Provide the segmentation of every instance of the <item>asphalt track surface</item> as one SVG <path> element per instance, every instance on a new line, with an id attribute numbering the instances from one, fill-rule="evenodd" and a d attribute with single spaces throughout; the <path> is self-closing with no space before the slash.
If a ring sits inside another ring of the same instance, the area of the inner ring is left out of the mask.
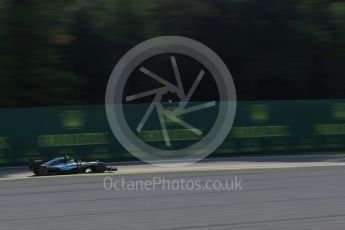
<path id="1" fill-rule="evenodd" d="M 151 181 L 155 178 L 164 178 L 169 182 L 181 180 L 199 182 L 203 187 L 208 180 L 231 181 L 237 177 L 241 182 L 242 189 L 232 190 L 201 189 L 188 191 L 180 186 L 179 190 L 168 189 L 161 184 L 150 190 L 141 190 L 129 191 L 113 189 L 109 191 L 105 190 L 103 182 L 105 175 L 91 176 L 74 176 L 50 177 L 7 180 L 0 181 L 0 230 L 23 229 L 33 230 L 62 229 L 90 230 L 99 229 L 141 230 L 200 229 L 216 230 L 225 229 L 273 229 L 321 229 L 344 229 L 345 223 L 345 166 L 327 166 L 281 168 L 224 170 L 218 171 L 214 169 L 185 172 L 160 172 L 139 174 L 112 174 L 106 175 L 114 180 L 123 182 L 125 186 L 136 181 Z"/>

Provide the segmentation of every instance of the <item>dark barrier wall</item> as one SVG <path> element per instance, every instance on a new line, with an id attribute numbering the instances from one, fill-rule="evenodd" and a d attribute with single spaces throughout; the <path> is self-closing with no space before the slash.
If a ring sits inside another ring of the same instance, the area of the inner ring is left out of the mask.
<path id="1" fill-rule="evenodd" d="M 84 160 L 121 161 L 128 161 L 137 160 L 120 145 L 110 130 L 106 116 L 104 106 L 91 106 L 86 107 L 52 107 L 40 108 L 0 109 L 0 166 L 11 166 L 26 165 L 30 159 L 47 159 L 67 153 L 73 157 Z M 211 157 L 220 157 L 263 154 L 289 154 L 313 152 L 345 151 L 345 100 L 325 100 L 323 101 L 285 101 L 239 102 L 237 113 L 233 129 L 224 143 Z M 147 142 L 158 143 L 163 140 L 160 131 L 151 129 L 142 133 L 141 137 Z M 175 129 L 171 134 L 175 141 L 186 142 L 193 140 L 194 136 L 187 130 Z"/>

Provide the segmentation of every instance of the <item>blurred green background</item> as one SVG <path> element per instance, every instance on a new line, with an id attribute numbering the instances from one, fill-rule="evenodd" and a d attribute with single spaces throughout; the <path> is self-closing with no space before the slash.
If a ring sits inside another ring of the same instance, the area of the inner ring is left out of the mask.
<path id="1" fill-rule="evenodd" d="M 114 67 L 121 57 L 134 46 L 148 39 L 159 36 L 185 36 L 200 41 L 215 51 L 229 67 L 235 82 L 239 103 L 234 127 L 226 140 L 212 156 L 230 156 L 248 154 L 272 154 L 344 151 L 345 125 L 345 17 L 345 1 L 337 0 L 134 0 L 0 0 L 0 105 L 1 109 L 0 116 L 0 166 L 24 165 L 28 160 L 38 158 L 48 159 L 59 154 L 68 153 L 83 160 L 125 161 L 134 159 L 115 139 L 109 129 L 103 106 L 107 82 Z M 161 133 L 154 129 L 148 129 L 141 138 L 158 145 L 162 142 Z M 212 96 L 212 84 L 207 84 L 192 100 L 203 101 L 202 94 Z M 192 65 L 183 74 L 183 80 L 194 82 Z M 177 130 L 178 141 L 189 143 L 191 137 L 183 136 L 183 130 Z M 126 86 L 127 92 L 136 91 L 140 85 L 135 80 Z M 157 71 L 167 69 L 159 65 L 151 70 Z M 144 81 L 145 87 L 154 88 L 149 81 Z M 50 106 L 46 108 L 30 108 Z"/>
<path id="2" fill-rule="evenodd" d="M 210 157 L 255 156 L 264 155 L 312 154 L 319 153 L 325 154 L 344 153 L 345 149 L 345 100 L 299 100 L 297 101 L 271 101 L 239 102 L 236 116 L 232 130 L 223 143 Z M 67 154 L 76 159 L 87 160 L 101 160 L 107 162 L 136 161 L 137 159 L 125 150 L 114 136 L 107 121 L 104 106 L 79 106 L 0 109 L 0 166 L 19 166 L 26 165 L 29 160 L 38 159 L 48 160 L 55 157 Z M 175 149 L 193 144 L 201 138 L 188 130 L 170 121 L 166 120 L 169 136 Z M 149 123 L 139 137 L 151 146 L 162 149 L 165 144 L 161 128 Z M 206 110 L 203 115 L 197 114 L 192 124 L 204 132 L 209 129 L 209 116 L 212 111 Z M 144 104 L 135 105 L 131 104 L 129 109 L 140 111 L 148 106 Z M 136 120 L 137 114 L 133 113 L 128 118 Z M 182 119 L 189 121 L 187 116 Z M 200 121 L 199 125 L 194 121 Z"/>
<path id="3" fill-rule="evenodd" d="M 233 74 L 239 100 L 321 99 L 345 97 L 345 2 L 341 0 L 161 0 L 53 0 L 0 0 L 0 107 L 11 107 L 103 104 L 106 85 L 111 72 L 117 61 L 133 46 L 147 39 L 164 35 L 173 35 L 186 36 L 197 40 L 207 45 L 221 56 Z"/>

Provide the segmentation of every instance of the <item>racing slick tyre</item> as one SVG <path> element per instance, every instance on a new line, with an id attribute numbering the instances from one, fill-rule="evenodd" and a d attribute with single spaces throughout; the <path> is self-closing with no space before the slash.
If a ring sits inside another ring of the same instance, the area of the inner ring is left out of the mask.
<path id="1" fill-rule="evenodd" d="M 106 167 L 104 163 L 99 163 L 97 164 L 91 168 L 91 171 L 94 173 L 104 173 L 106 171 Z"/>
<path id="2" fill-rule="evenodd" d="M 41 166 L 39 167 L 39 171 L 38 175 L 41 176 L 47 176 L 48 174 L 48 168 L 45 166 Z"/>
<path id="3" fill-rule="evenodd" d="M 40 166 L 44 163 L 43 162 L 42 160 L 35 160 L 33 161 L 29 164 L 30 171 L 31 170 L 35 175 L 39 175 L 39 170 Z"/>

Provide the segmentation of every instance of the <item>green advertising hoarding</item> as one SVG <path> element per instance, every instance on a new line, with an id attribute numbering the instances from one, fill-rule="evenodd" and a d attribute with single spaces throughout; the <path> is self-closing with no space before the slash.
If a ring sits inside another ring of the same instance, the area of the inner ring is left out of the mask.
<path id="1" fill-rule="evenodd" d="M 127 152 L 115 138 L 109 127 L 104 106 L 78 106 L 74 107 L 57 107 L 0 109 L 0 166 L 13 166 L 26 165 L 29 160 L 36 159 L 47 159 L 57 156 L 67 154 L 82 160 L 100 160 L 109 162 L 138 160 Z M 260 154 L 292 154 L 313 152 L 332 152 L 345 150 L 345 100 L 321 100 L 319 101 L 271 101 L 249 102 L 238 102 L 237 112 L 233 128 L 225 141 L 210 157 L 246 156 Z M 169 135 L 171 139 L 182 146 L 199 138 L 187 129 L 178 126 L 172 121 L 167 120 Z M 141 139 L 155 146 L 161 146 L 164 142 L 161 130 L 150 124 L 140 135 Z M 132 115 L 141 114 L 143 105 L 131 105 Z M 213 115 L 204 113 L 206 130 L 207 118 Z"/>

